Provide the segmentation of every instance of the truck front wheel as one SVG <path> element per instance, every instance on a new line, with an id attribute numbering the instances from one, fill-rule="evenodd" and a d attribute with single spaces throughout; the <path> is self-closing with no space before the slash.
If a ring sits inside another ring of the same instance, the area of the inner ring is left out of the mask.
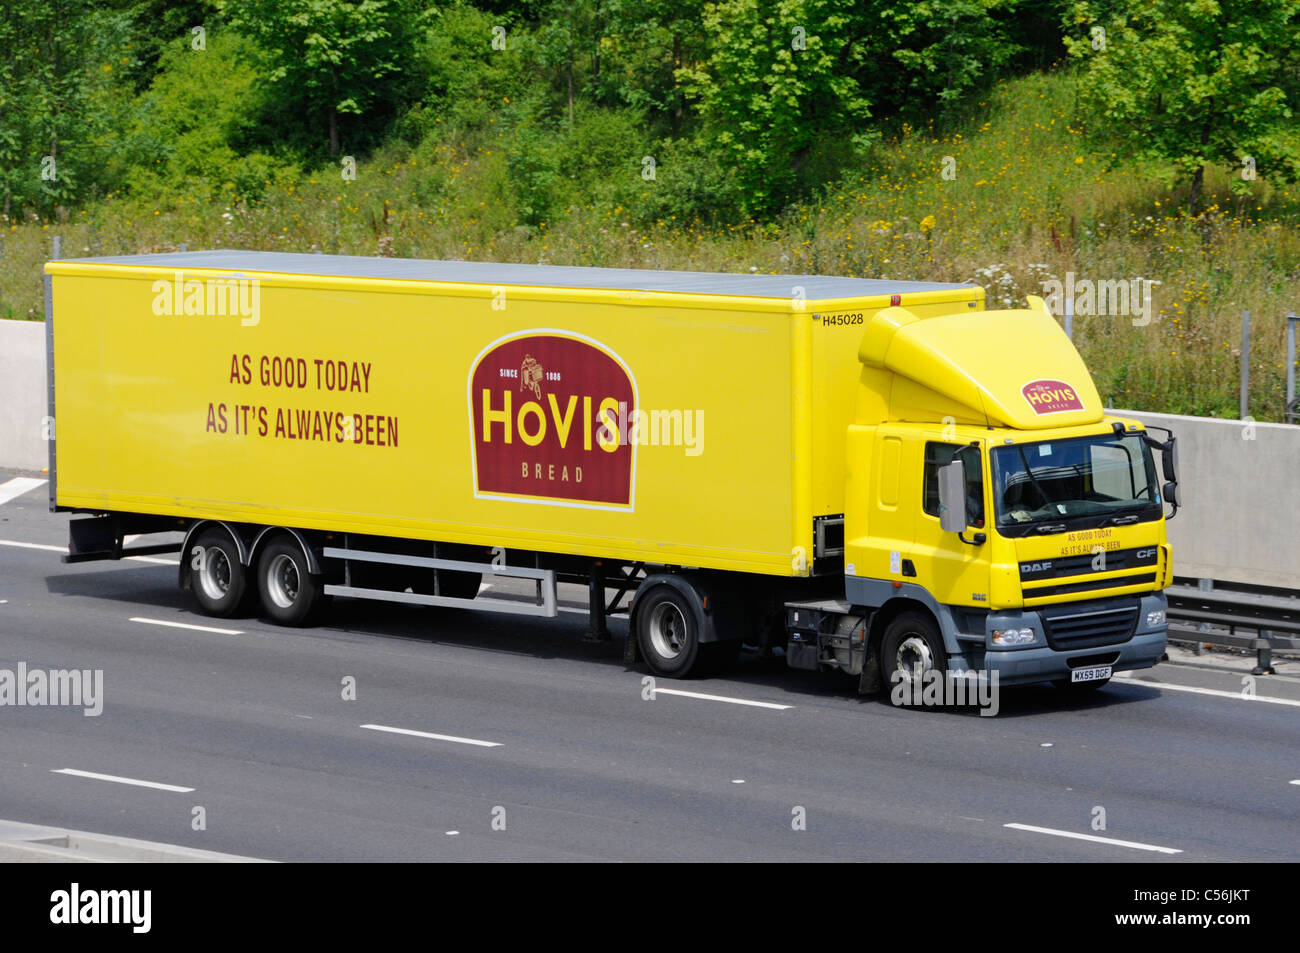
<path id="1" fill-rule="evenodd" d="M 298 626 L 304 624 L 324 596 L 320 580 L 309 572 L 305 556 L 300 546 L 285 540 L 276 540 L 267 545 L 259 559 L 257 576 L 262 605 L 267 615 L 282 625 Z"/>
<path id="2" fill-rule="evenodd" d="M 202 531 L 189 551 L 190 565 L 190 588 L 201 610 L 208 615 L 218 617 L 231 617 L 239 612 L 245 601 L 247 577 L 234 541 L 224 530 L 214 527 Z"/>
<path id="3" fill-rule="evenodd" d="M 888 693 L 892 703 L 898 704 L 893 688 L 903 682 L 913 683 L 917 691 L 915 697 L 919 697 L 923 677 L 930 671 L 946 672 L 946 658 L 940 633 L 936 624 L 929 616 L 920 612 L 904 612 L 891 621 L 884 632 L 881 644 L 880 668 L 884 679 L 884 690 Z"/>

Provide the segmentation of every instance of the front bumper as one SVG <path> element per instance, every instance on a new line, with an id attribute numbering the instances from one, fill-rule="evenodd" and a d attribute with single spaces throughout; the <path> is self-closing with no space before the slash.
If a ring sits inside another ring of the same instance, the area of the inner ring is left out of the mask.
<path id="1" fill-rule="evenodd" d="M 1116 672 L 1149 668 L 1161 661 L 1166 649 L 1167 623 L 1149 627 L 1145 622 L 1150 612 L 1167 609 L 1167 601 L 1162 591 L 1142 596 L 1100 601 L 1089 604 L 1074 604 L 1081 609 L 1097 608 L 1104 609 L 1136 604 L 1138 615 L 1132 635 L 1121 640 L 1071 647 L 1053 646 L 1047 635 L 1046 613 L 1039 610 L 1002 611 L 988 615 L 985 643 L 982 652 L 968 643 L 963 654 L 949 659 L 949 670 L 965 669 L 997 674 L 1000 685 L 1019 684 L 1070 678 L 1071 672 L 1077 668 L 1108 665 Z M 992 645 L 991 639 L 994 628 L 1028 627 L 1034 630 L 1037 639 L 1033 644 L 1019 648 L 997 648 Z"/>

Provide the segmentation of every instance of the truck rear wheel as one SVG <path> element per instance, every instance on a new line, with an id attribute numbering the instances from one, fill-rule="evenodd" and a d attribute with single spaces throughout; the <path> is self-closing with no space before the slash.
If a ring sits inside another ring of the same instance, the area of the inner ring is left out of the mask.
<path id="1" fill-rule="evenodd" d="M 303 625 L 323 599 L 323 590 L 319 579 L 310 573 L 302 548 L 295 543 L 284 540 L 276 540 L 267 545 L 258 561 L 257 581 L 263 608 L 267 615 L 280 624 L 294 626 Z"/>
<path id="2" fill-rule="evenodd" d="M 926 614 L 919 612 L 903 612 L 890 622 L 886 628 L 881 643 L 880 669 L 884 678 L 884 689 L 889 695 L 891 703 L 898 704 L 893 687 L 903 682 L 913 682 L 918 687 L 913 697 L 920 698 L 921 680 L 927 672 L 936 671 L 941 673 L 946 671 L 946 659 L 941 635 L 935 622 Z"/>
<path id="3" fill-rule="evenodd" d="M 637 639 L 643 659 L 656 674 L 673 678 L 716 674 L 736 658 L 742 645 L 736 640 L 701 641 L 701 634 L 706 626 L 702 608 L 686 594 L 670 585 L 657 585 L 647 591 L 637 604 L 634 633 L 629 636 Z"/>
<path id="4" fill-rule="evenodd" d="M 190 550 L 190 587 L 201 610 L 208 615 L 218 617 L 230 617 L 238 613 L 245 602 L 247 579 L 235 541 L 223 529 L 212 527 L 201 532 Z"/>
<path id="5" fill-rule="evenodd" d="M 660 585 L 647 593 L 638 607 L 636 633 L 643 657 L 653 672 L 667 677 L 682 678 L 690 674 L 694 668 L 701 649 L 700 637 L 701 623 L 695 608 L 685 596 L 670 586 Z"/>

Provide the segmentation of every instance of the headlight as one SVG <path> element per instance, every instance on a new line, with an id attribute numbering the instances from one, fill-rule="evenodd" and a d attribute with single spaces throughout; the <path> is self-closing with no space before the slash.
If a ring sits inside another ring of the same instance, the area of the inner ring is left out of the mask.
<path id="1" fill-rule="evenodd" d="M 1146 617 L 1146 623 L 1148 627 L 1155 627 L 1164 625 L 1166 622 L 1166 610 L 1155 610 L 1148 613 Z"/>
<path id="2" fill-rule="evenodd" d="M 992 644 L 1000 646 L 1012 646 L 1033 643 L 1036 637 L 1033 628 L 1012 628 L 1006 629 L 994 630 L 992 634 Z"/>

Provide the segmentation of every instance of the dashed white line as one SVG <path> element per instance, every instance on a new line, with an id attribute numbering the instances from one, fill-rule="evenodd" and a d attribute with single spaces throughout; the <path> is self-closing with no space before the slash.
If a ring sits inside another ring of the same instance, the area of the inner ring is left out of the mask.
<path id="1" fill-rule="evenodd" d="M 1131 677 L 1123 679 L 1131 684 L 1139 684 L 1161 689 L 1165 689 L 1203 695 L 1249 701 L 1263 702 L 1295 707 L 1300 707 L 1300 700 L 1295 700 L 1259 695 L 1248 695 L 1241 692 L 1211 689 L 1194 686 L 1188 686 L 1159 682 Z M 1124 677 L 1125 673 L 1118 673 L 1116 677 L 1120 678 Z"/>
<path id="2" fill-rule="evenodd" d="M 358 727 L 384 732 L 444 741 L 483 747 L 500 747 L 500 743 L 434 733 L 402 728 L 372 724 L 365 724 Z"/>
<path id="3" fill-rule="evenodd" d="M 653 691 L 655 695 L 663 694 L 749 706 L 775 710 L 786 710 L 794 706 L 788 705 L 694 692 L 682 690 L 656 687 Z"/>
<path id="4" fill-rule="evenodd" d="M 55 552 L 65 554 L 67 554 L 67 546 L 59 546 L 0 539 L 0 546 L 5 546 Z"/>
<path id="5" fill-rule="evenodd" d="M 83 771 L 75 769 L 66 768 L 64 769 L 52 769 L 52 773 L 67 775 L 89 779 L 105 781 L 166 791 L 178 793 L 194 792 L 195 788 L 174 785 Z"/>
<path id="6" fill-rule="evenodd" d="M 10 540 L 0 540 L 0 546 L 6 546 L 52 552 L 63 554 L 67 553 L 67 547 L 48 544 L 41 544 Z M 126 559 L 157 564 L 177 565 L 179 560 L 147 556 L 127 556 Z"/>
<path id="7" fill-rule="evenodd" d="M 0 504 L 4 504 L 17 497 L 47 483 L 46 479 L 40 479 L 21 477 L 16 477 L 0 484 Z"/>
<path id="8" fill-rule="evenodd" d="M 152 619 L 141 617 L 131 617 L 129 621 L 139 623 L 220 634 L 235 635 L 244 634 L 243 630 L 239 630 L 162 620 Z"/>
<path id="9" fill-rule="evenodd" d="M 1177 849 L 1080 833 L 1046 828 L 1016 823 L 1007 823 L 1002 826 L 1007 828 L 1099 843 L 1167 854 L 1175 854 L 1182 853 L 1182 849 Z"/>

